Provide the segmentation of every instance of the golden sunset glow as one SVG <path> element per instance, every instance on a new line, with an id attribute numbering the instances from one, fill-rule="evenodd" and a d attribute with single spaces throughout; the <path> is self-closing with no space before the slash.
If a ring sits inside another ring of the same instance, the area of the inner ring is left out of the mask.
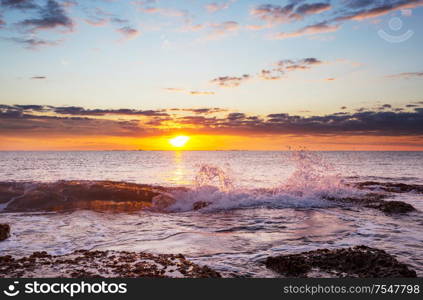
<path id="1" fill-rule="evenodd" d="M 170 139 L 169 142 L 172 146 L 179 148 L 184 147 L 186 144 L 190 139 L 189 137 L 185 136 L 177 136 L 177 137 Z"/>

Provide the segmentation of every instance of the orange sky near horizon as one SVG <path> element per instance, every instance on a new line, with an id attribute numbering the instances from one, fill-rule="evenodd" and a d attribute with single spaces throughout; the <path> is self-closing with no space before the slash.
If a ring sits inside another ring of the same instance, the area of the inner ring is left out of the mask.
<path id="1" fill-rule="evenodd" d="M 312 151 L 423 151 L 423 146 L 418 138 L 402 137 L 362 136 L 288 136 L 278 135 L 256 136 L 216 135 L 192 135 L 180 133 L 182 134 L 136 138 L 132 137 L 85 136 L 65 137 L 46 137 L 41 139 L 37 137 L 1 137 L 0 151 L 74 151 L 127 150 L 143 150 L 172 151 L 176 150 L 199 151 L 234 150 L 267 151 L 285 151 L 290 149 L 303 148 Z M 169 140 L 179 135 L 187 135 L 191 139 L 181 148 L 170 145 Z"/>

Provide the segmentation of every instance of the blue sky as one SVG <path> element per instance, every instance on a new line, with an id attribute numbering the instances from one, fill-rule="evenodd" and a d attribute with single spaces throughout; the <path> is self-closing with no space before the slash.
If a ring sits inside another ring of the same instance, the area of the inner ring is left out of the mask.
<path id="1" fill-rule="evenodd" d="M 391 105 L 393 109 L 411 111 L 406 106 L 421 101 L 423 70 L 422 48 L 423 44 L 423 0 L 344 0 L 340 1 L 320 0 L 311 1 L 299 0 L 280 1 L 260 0 L 224 0 L 220 1 L 178 0 L 117 1 L 109 0 L 82 1 L 72 0 L 0 0 L 0 103 L 7 105 L 46 105 L 58 107 L 75 106 L 90 109 L 120 109 L 155 110 L 177 108 L 223 108 L 233 112 L 264 115 L 276 112 L 302 116 L 319 116 L 345 111 L 353 113 L 362 109 L 375 110 L 385 104 Z"/>

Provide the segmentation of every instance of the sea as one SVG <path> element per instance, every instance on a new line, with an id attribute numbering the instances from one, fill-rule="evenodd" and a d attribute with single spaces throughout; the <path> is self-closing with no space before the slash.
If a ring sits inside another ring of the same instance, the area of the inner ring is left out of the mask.
<path id="1" fill-rule="evenodd" d="M 12 237 L 0 243 L 0 255 L 26 256 L 35 251 L 45 251 L 57 255 L 70 253 L 77 249 L 138 251 L 154 253 L 181 253 L 196 263 L 209 266 L 228 277 L 276 277 L 275 273 L 267 269 L 263 263 L 268 256 L 295 253 L 323 248 L 337 248 L 364 245 L 385 250 L 416 270 L 419 277 L 423 277 L 423 195 L 416 192 L 395 193 L 377 190 L 388 195 L 388 200 L 403 201 L 414 206 L 418 211 L 406 214 L 387 214 L 375 209 L 326 200 L 326 196 L 352 197 L 364 192 L 354 187 L 355 183 L 371 181 L 377 183 L 403 183 L 409 185 L 423 185 L 423 152 L 316 152 L 297 150 L 291 151 L 116 151 L 0 152 L 0 182 L 28 182 L 34 184 L 64 180 L 96 181 L 103 180 L 144 184 L 165 187 L 185 187 L 189 192 L 175 195 L 176 202 L 165 211 L 105 212 L 85 210 L 46 212 L 41 211 L 21 212 L 0 211 L 0 223 L 9 223 L 12 229 Z M 196 201 L 208 202 L 208 206 L 198 210 L 191 209 Z"/>

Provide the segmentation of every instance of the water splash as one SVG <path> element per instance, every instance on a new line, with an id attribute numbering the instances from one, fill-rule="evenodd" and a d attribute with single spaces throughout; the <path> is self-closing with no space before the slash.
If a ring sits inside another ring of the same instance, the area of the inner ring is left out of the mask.
<path id="1" fill-rule="evenodd" d="M 177 192 L 175 196 L 176 202 L 169 207 L 169 211 L 189 211 L 196 207 L 196 203 L 201 203 L 201 209 L 206 211 L 256 207 L 289 208 L 330 207 L 335 203 L 324 200 L 325 197 L 343 197 L 358 193 L 358 191 L 344 184 L 340 174 L 336 173 L 334 167 L 319 154 L 305 150 L 291 151 L 290 162 L 294 164 L 295 169 L 289 178 L 276 187 L 268 189 L 253 189 L 239 188 L 234 185 L 235 178 L 231 176 L 220 167 L 208 164 L 200 165 L 194 181 L 194 188 L 187 191 Z"/>
<path id="2" fill-rule="evenodd" d="M 208 164 L 201 165 L 197 174 L 194 179 L 194 185 L 197 189 L 202 187 L 209 186 L 217 186 L 222 191 L 228 192 L 234 189 L 234 182 L 232 178 L 228 174 L 228 172 L 217 166 L 212 165 Z"/>
<path id="3" fill-rule="evenodd" d="M 337 173 L 335 168 L 332 164 L 325 160 L 320 153 L 303 150 L 298 150 L 296 151 L 290 151 L 291 155 L 290 160 L 295 167 L 294 171 L 288 179 L 275 189 L 275 193 L 288 193 L 299 196 L 311 195 L 320 196 L 325 196 L 337 194 L 350 193 L 352 189 L 346 186 L 341 174 Z"/>

